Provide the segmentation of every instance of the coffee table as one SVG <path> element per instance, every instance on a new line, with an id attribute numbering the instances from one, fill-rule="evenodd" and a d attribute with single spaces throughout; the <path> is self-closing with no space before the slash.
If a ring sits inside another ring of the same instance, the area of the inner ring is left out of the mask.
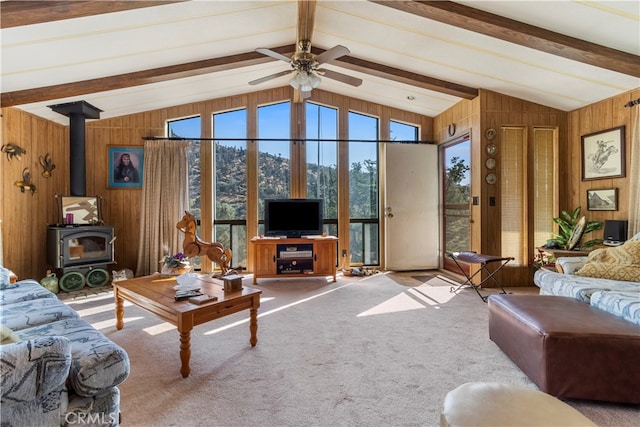
<path id="1" fill-rule="evenodd" d="M 180 371 L 183 377 L 188 377 L 190 370 L 189 362 L 191 354 L 190 335 L 193 327 L 249 308 L 250 314 L 250 343 L 253 348 L 257 343 L 257 312 L 260 305 L 260 296 L 263 291 L 244 286 L 241 290 L 232 292 L 224 292 L 221 283 L 206 277 L 198 279 L 202 293 L 217 296 L 219 300 L 198 305 L 192 303 L 187 300 L 175 301 L 175 291 L 173 287 L 177 284 L 176 277 L 165 278 L 158 274 L 121 281 L 113 282 L 116 311 L 116 329 L 121 330 L 124 326 L 124 299 L 139 307 L 176 326 L 180 336 L 180 351 L 181 367 Z"/>

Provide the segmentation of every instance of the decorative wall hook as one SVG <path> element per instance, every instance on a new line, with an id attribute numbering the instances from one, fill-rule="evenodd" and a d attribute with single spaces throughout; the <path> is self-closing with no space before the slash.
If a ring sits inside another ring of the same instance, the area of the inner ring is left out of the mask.
<path id="1" fill-rule="evenodd" d="M 9 161 L 15 158 L 19 160 L 21 160 L 21 155 L 26 154 L 26 150 L 18 146 L 19 145 L 8 143 L 10 144 L 5 144 L 1 146 L 1 151 L 6 154 L 7 158 Z"/>
<path id="2" fill-rule="evenodd" d="M 52 172 L 55 168 L 56 166 L 52 162 L 51 156 L 48 152 L 44 157 L 40 156 L 39 159 L 40 164 L 43 168 L 42 177 L 43 175 L 46 179 L 52 176 Z"/>
<path id="3" fill-rule="evenodd" d="M 22 181 L 15 181 L 14 185 L 20 188 L 21 192 L 24 193 L 29 190 L 33 196 L 36 192 L 36 186 L 31 182 L 31 174 L 29 168 L 24 168 L 22 175 Z"/>

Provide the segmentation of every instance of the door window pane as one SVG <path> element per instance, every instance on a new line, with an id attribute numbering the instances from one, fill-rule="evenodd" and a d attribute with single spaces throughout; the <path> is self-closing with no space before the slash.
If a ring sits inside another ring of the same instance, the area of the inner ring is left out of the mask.
<path id="1" fill-rule="evenodd" d="M 443 153 L 444 185 L 444 215 L 445 243 L 443 253 L 466 251 L 470 250 L 470 161 L 471 148 L 469 139 L 458 143 L 446 146 Z"/>

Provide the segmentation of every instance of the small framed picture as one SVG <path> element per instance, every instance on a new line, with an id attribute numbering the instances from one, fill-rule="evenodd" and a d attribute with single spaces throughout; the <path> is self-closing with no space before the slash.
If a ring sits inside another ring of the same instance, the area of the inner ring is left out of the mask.
<path id="1" fill-rule="evenodd" d="M 144 151 L 143 147 L 133 146 L 108 146 L 108 187 L 115 188 L 141 188 L 142 186 L 144 159 Z"/>
<path id="2" fill-rule="evenodd" d="M 609 189 L 587 190 L 587 204 L 588 210 L 595 211 L 614 211 L 618 210 L 618 188 L 611 188 Z"/>
<path id="3" fill-rule="evenodd" d="M 610 178 L 625 177 L 625 125 L 615 128 L 582 136 L 582 181 Z"/>

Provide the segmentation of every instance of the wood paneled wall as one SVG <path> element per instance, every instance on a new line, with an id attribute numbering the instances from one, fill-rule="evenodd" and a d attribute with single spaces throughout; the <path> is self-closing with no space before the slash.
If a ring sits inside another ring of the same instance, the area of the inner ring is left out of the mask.
<path id="1" fill-rule="evenodd" d="M 486 90 L 480 90 L 478 97 L 471 101 L 462 101 L 438 117 L 434 121 L 435 135 L 439 144 L 445 143 L 466 134 L 470 136 L 472 149 L 472 196 L 479 197 L 479 205 L 472 206 L 471 243 L 471 250 L 484 254 L 501 255 L 500 186 L 487 184 L 484 178 L 488 171 L 484 166 L 487 156 L 486 147 L 490 143 L 485 134 L 486 130 L 492 128 L 496 131 L 496 137 L 491 142 L 498 146 L 497 154 L 493 156 L 500 163 L 500 129 L 505 126 L 521 126 L 528 130 L 529 140 L 533 140 L 533 128 L 538 127 L 553 127 L 559 129 L 560 146 L 566 145 L 566 112 Z M 512 286 L 532 285 L 532 273 L 528 267 L 514 267 L 503 270 L 500 280 Z M 452 138 L 448 132 L 453 123 L 457 129 L 456 134 Z M 495 198 L 495 206 L 490 206 L 489 198 Z"/>
<path id="2" fill-rule="evenodd" d="M 2 159 L 2 184 L 0 188 L 3 203 L 1 213 L 4 248 L 4 264 L 23 278 L 43 278 L 49 266 L 46 261 L 46 225 L 58 221 L 58 215 L 55 194 L 67 195 L 69 191 L 69 154 L 68 127 L 45 120 L 13 108 L 3 109 L 3 143 L 13 142 L 28 150 L 22 161 Z M 115 257 L 117 269 L 128 268 L 135 271 L 139 244 L 138 225 L 141 197 L 141 189 L 108 188 L 108 146 L 142 146 L 144 137 L 165 135 L 166 121 L 199 115 L 202 117 L 202 137 L 211 137 L 211 118 L 213 113 L 248 107 L 248 138 L 257 137 L 257 117 L 251 114 L 257 106 L 292 99 L 293 91 L 289 86 L 248 94 L 183 105 L 110 119 L 86 121 L 86 195 L 100 195 L 103 199 L 103 222 L 115 226 Z M 310 101 L 339 108 L 339 138 L 346 139 L 348 130 L 346 126 L 348 110 L 378 116 L 382 122 L 393 120 L 420 125 L 422 140 L 433 140 L 432 118 L 319 90 L 314 90 Z M 22 169 L 27 165 L 31 167 L 38 190 L 36 195 L 22 194 L 12 183 L 20 178 Z M 39 175 L 38 156 L 51 152 L 56 167 L 53 178 L 45 179 Z M 202 204 L 210 203 L 211 182 L 203 182 Z M 257 212 L 248 212 L 248 223 L 257 225 Z M 389 139 L 388 126 L 379 135 L 384 139 Z M 348 249 L 348 239 L 341 239 L 341 249 Z M 201 168 L 204 175 L 212 165 L 204 163 Z M 202 223 L 211 223 L 212 218 L 202 217 Z M 257 168 L 257 164 L 248 164 L 249 172 Z M 211 238 L 204 229 L 202 237 L 206 240 Z M 258 197 L 256 193 L 248 197 Z"/>
<path id="3" fill-rule="evenodd" d="M 632 109 L 624 107 L 625 103 L 640 98 L 640 88 L 571 112 L 565 112 L 482 89 L 477 99 L 470 101 L 462 101 L 434 119 L 434 136 L 440 145 L 467 133 L 472 137 L 472 179 L 473 195 L 480 195 L 480 207 L 472 206 L 472 228 L 471 249 L 483 253 L 500 255 L 500 237 L 499 186 L 487 184 L 483 178 L 487 172 L 483 166 L 487 156 L 485 150 L 488 141 L 484 134 L 487 129 L 492 128 L 499 132 L 493 142 L 500 146 L 500 128 L 506 126 L 523 126 L 528 130 L 528 140 L 533 141 L 533 128 L 538 127 L 557 128 L 559 141 L 559 189 L 560 209 L 571 210 L 581 205 L 584 213 L 590 220 L 626 219 L 628 215 L 628 199 L 629 189 L 627 177 L 592 181 L 582 181 L 581 136 L 590 133 L 625 125 L 627 172 L 630 166 L 630 134 Z M 620 207 L 618 211 L 586 211 L 586 190 L 600 188 L 619 188 Z M 532 284 L 532 270 L 527 268 L 508 268 L 502 276 L 502 282 L 514 286 Z M 450 123 L 456 125 L 456 135 L 449 137 L 448 132 Z M 488 197 L 496 197 L 496 207 L 489 206 Z M 602 238 L 602 231 L 597 231 L 590 235 L 594 238 Z"/>
<path id="4" fill-rule="evenodd" d="M 484 90 L 473 101 L 462 101 L 436 118 L 430 118 L 318 90 L 313 91 L 312 101 L 339 108 L 340 138 L 347 138 L 346 115 L 349 110 L 379 116 L 383 122 L 388 119 L 421 124 L 421 139 L 443 143 L 467 134 L 472 138 L 472 186 L 482 202 L 472 208 L 472 249 L 483 253 L 497 253 L 500 237 L 499 214 L 485 202 L 498 190 L 484 182 L 485 129 L 509 125 L 526 126 L 531 133 L 534 126 L 558 126 L 559 132 L 561 166 L 560 189 L 561 209 L 570 209 L 579 205 L 586 209 L 586 189 L 619 188 L 620 210 L 613 212 L 588 212 L 588 218 L 596 220 L 626 219 L 628 211 L 628 178 L 622 178 L 582 182 L 581 177 L 581 135 L 625 125 L 627 170 L 630 165 L 630 134 L 632 109 L 623 107 L 627 102 L 640 97 L 640 88 L 569 113 Z M 14 143 L 28 150 L 21 160 L 8 160 L 4 154 L 0 161 L 0 196 L 2 200 L 1 214 L 4 263 L 21 277 L 42 278 L 49 267 L 46 260 L 46 226 L 59 220 L 55 194 L 67 195 L 69 190 L 69 153 L 68 128 L 13 108 L 2 108 L 2 144 Z M 138 213 L 140 209 L 141 191 L 134 189 L 112 189 L 107 186 L 107 146 L 141 146 L 145 136 L 164 136 L 166 121 L 201 114 L 204 137 L 210 137 L 210 118 L 213 113 L 246 107 L 253 111 L 254 106 L 291 99 L 292 89 L 285 87 L 245 95 L 179 106 L 111 119 L 87 121 L 87 194 L 103 196 L 103 214 L 105 222 L 115 226 L 117 238 L 115 247 L 117 268 L 136 268 L 138 242 Z M 508 271 L 502 281 L 511 285 L 530 284 L 531 272 L 526 269 L 513 269 Z M 13 182 L 21 180 L 24 167 L 30 168 L 37 191 L 34 195 L 20 192 Z M 37 158 L 51 153 L 56 168 L 51 178 L 44 178 Z M 249 133 L 256 133 L 256 117 L 249 117 Z M 450 124 L 455 124 L 454 136 L 449 136 Z M 257 224 L 257 218 L 249 214 L 248 221 Z M 208 193 L 205 188 L 202 199 L 205 204 Z M 383 128 L 380 138 L 388 138 Z M 212 218 L 202 218 L 203 222 L 210 222 Z"/>
<path id="5" fill-rule="evenodd" d="M 561 209 L 568 210 L 580 206 L 589 220 L 626 220 L 629 216 L 629 174 L 631 151 L 631 137 L 632 115 L 634 108 L 623 107 L 627 102 L 640 98 L 640 88 L 574 111 L 568 114 L 568 137 L 569 143 L 564 155 L 567 160 L 567 166 L 562 177 L 565 182 L 565 197 L 561 197 Z M 616 127 L 625 125 L 625 144 L 626 176 L 622 178 L 605 179 L 582 181 L 582 136 Z M 618 188 L 618 199 L 619 205 L 617 211 L 587 211 L 587 203 L 586 194 L 588 189 Z M 601 229 L 590 234 L 589 238 L 603 238 L 603 233 Z"/>
<path id="6" fill-rule="evenodd" d="M 69 176 L 68 172 L 69 154 L 68 129 L 64 126 L 40 118 L 14 108 L 2 108 L 2 144 L 16 144 L 27 151 L 20 159 L 8 160 L 4 153 L 0 159 L 0 176 L 2 180 L 0 195 L 2 202 L 0 213 L 3 249 L 3 264 L 12 270 L 21 278 L 43 278 L 47 270 L 46 251 L 46 237 L 47 225 L 58 221 L 58 207 L 55 194 L 69 194 Z M 24 168 L 30 168 L 33 183 L 36 187 L 36 193 L 22 192 L 14 183 L 21 180 Z M 51 177 L 47 179 L 41 175 L 43 170 L 39 162 L 39 157 L 49 153 L 56 167 Z"/>

